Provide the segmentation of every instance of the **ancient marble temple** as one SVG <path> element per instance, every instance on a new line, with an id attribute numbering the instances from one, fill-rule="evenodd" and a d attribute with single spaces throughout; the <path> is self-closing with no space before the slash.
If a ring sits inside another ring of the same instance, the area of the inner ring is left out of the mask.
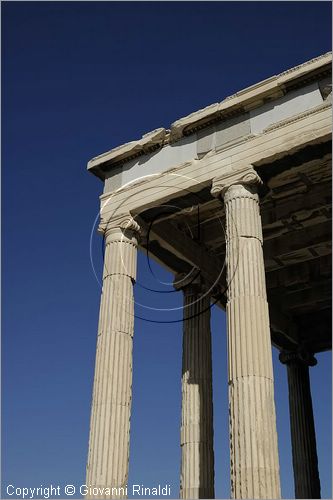
<path id="1" fill-rule="evenodd" d="M 174 285 L 184 296 L 182 402 L 179 438 L 181 450 L 180 498 L 214 498 L 214 476 L 225 473 L 214 469 L 210 305 L 213 301 L 226 311 L 227 323 L 229 410 L 230 430 L 231 498 L 281 498 L 272 359 L 272 344 L 280 351 L 280 360 L 286 367 L 288 377 L 290 420 L 296 498 L 321 498 L 309 372 L 316 363 L 315 354 L 331 348 L 331 134 L 332 125 L 331 53 L 327 53 L 236 93 L 219 102 L 176 121 L 167 129 L 161 128 L 94 158 L 88 164 L 88 170 L 103 181 L 104 190 L 100 198 L 100 231 L 105 239 L 103 283 L 98 330 L 86 484 L 114 488 L 108 493 L 91 497 L 124 498 L 128 478 L 132 381 L 132 352 L 134 333 L 134 291 L 137 272 L 137 251 L 147 248 L 149 227 L 149 253 L 176 276 Z M 200 210 L 200 238 L 196 237 L 197 209 Z M 178 208 L 165 211 L 165 204 Z"/>

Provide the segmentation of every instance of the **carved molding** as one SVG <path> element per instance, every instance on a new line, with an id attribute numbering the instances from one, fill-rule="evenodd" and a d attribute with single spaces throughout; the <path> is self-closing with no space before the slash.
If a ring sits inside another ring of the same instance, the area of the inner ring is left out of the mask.
<path id="1" fill-rule="evenodd" d="M 201 292 L 204 293 L 208 288 L 206 283 L 202 276 L 199 268 L 193 267 L 190 273 L 180 273 L 176 275 L 173 283 L 174 287 L 177 291 L 182 290 L 186 293 L 193 294 L 197 294 Z"/>
<path id="2" fill-rule="evenodd" d="M 282 364 L 287 364 L 298 363 L 307 366 L 315 366 L 317 363 L 317 361 L 313 354 L 309 352 L 305 349 L 301 347 L 299 349 L 291 351 L 282 351 L 279 356 L 279 359 Z"/>
<path id="3" fill-rule="evenodd" d="M 276 99 L 286 94 L 285 85 L 291 81 L 310 73 L 315 70 L 330 63 L 332 56 L 332 52 L 328 52 L 287 70 L 277 75 L 275 75 L 237 92 L 218 103 L 215 103 L 179 119 L 171 124 L 170 131 L 170 143 L 179 140 L 184 134 L 185 129 L 190 128 L 191 133 L 214 122 L 224 117 L 229 113 L 242 112 L 255 108 L 263 104 L 265 98 Z"/>
<path id="4" fill-rule="evenodd" d="M 189 273 L 180 273 L 176 274 L 173 284 L 174 288 L 178 291 L 183 290 L 184 294 L 194 295 L 199 294 L 209 295 L 218 301 L 222 299 L 223 303 L 225 298 L 224 294 L 226 290 L 226 285 L 221 283 L 214 283 L 205 278 L 199 268 L 193 267 Z"/>
<path id="5" fill-rule="evenodd" d="M 106 236 L 112 230 L 116 229 L 124 231 L 131 231 L 139 234 L 141 230 L 140 226 L 134 218 L 129 214 L 123 214 L 118 216 L 107 219 L 101 215 L 100 222 L 98 228 L 98 232 Z"/>
<path id="6" fill-rule="evenodd" d="M 266 134 L 274 130 L 290 125 L 290 124 L 301 120 L 311 115 L 316 114 L 324 110 L 332 107 L 332 104 L 329 102 L 323 102 L 323 103 L 313 108 L 293 116 L 279 121 L 270 125 L 263 130 L 262 134 Z"/>
<path id="7" fill-rule="evenodd" d="M 314 63 L 319 62 L 324 59 L 331 59 L 332 55 L 332 51 L 329 51 L 309 60 L 294 67 L 286 70 L 278 75 L 281 77 L 296 72 L 301 69 L 305 69 L 308 66 L 313 64 Z"/>
<path id="8" fill-rule="evenodd" d="M 143 135 L 141 139 L 123 144 L 109 151 L 91 159 L 88 163 L 87 169 L 90 170 L 101 164 L 107 163 L 114 164 L 118 163 L 121 161 L 129 161 L 129 159 L 149 152 L 157 147 L 162 147 L 164 143 L 167 133 L 166 129 L 162 128 L 158 128 Z"/>
<path id="9" fill-rule="evenodd" d="M 233 172 L 227 174 L 221 177 L 217 177 L 213 179 L 212 184 L 211 193 L 215 198 L 224 197 L 227 191 L 230 187 L 235 185 L 246 186 L 259 186 L 263 183 L 257 172 L 255 171 L 253 167 L 246 167 L 246 168 Z"/>
<path id="10" fill-rule="evenodd" d="M 230 96 L 218 103 L 212 104 L 177 120 L 171 124 L 170 129 L 159 128 L 143 135 L 141 139 L 124 144 L 91 159 L 88 163 L 88 170 L 104 179 L 105 175 L 103 168 L 118 165 L 162 147 L 167 144 L 176 142 L 186 135 L 186 131 L 190 134 L 213 123 L 238 114 L 244 113 L 249 109 L 262 105 L 268 98 L 272 100 L 284 95 L 286 91 L 286 85 L 303 78 L 308 81 L 316 77 L 318 70 L 326 67 L 331 63 L 332 55 L 328 52 L 302 64 L 257 83 Z M 283 126 L 286 122 L 281 124 L 276 126 Z"/>

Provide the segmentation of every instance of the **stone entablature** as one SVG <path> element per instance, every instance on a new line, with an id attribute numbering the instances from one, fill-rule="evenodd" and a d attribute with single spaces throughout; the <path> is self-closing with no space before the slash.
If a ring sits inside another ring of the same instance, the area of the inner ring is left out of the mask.
<path id="1" fill-rule="evenodd" d="M 227 176 L 232 173 L 240 171 L 249 165 L 260 166 L 283 157 L 288 150 L 290 154 L 309 145 L 320 143 L 329 140 L 332 132 L 332 104 L 324 102 L 319 106 L 278 123 L 261 134 L 254 136 L 246 136 L 240 140 L 218 151 L 211 151 L 200 159 L 193 158 L 188 161 L 184 160 L 174 164 L 163 163 L 163 158 L 159 156 L 159 169 L 155 173 L 150 171 L 149 161 L 143 165 L 137 165 L 137 177 L 125 181 L 129 184 L 110 189 L 105 185 L 113 179 L 106 179 L 103 193 L 100 198 L 101 206 L 101 215 L 107 219 L 111 216 L 117 216 L 128 212 L 139 213 L 143 207 L 147 208 L 161 202 L 165 203 L 170 199 L 184 195 L 190 190 L 194 192 L 204 186 L 210 186 L 215 177 Z M 181 139 L 189 141 L 190 137 Z"/>
<path id="2" fill-rule="evenodd" d="M 146 134 L 140 140 L 132 141 L 96 157 L 89 161 L 87 169 L 102 179 L 112 178 L 111 182 L 106 182 L 105 192 L 110 192 L 142 175 L 142 164 L 149 167 L 149 173 L 153 173 L 195 158 L 200 158 L 209 151 L 220 149 L 245 137 L 262 133 L 265 129 L 280 121 L 317 106 L 324 102 L 328 97 L 327 77 L 331 70 L 331 53 L 327 53 L 303 64 L 267 79 L 226 98 L 222 102 L 211 105 L 174 122 L 168 130 L 160 128 Z"/>

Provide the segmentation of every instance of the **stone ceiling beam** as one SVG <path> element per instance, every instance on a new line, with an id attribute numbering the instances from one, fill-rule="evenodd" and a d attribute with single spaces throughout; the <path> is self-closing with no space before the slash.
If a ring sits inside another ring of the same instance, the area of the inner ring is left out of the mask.
<path id="1" fill-rule="evenodd" d="M 307 227 L 294 231 L 289 232 L 284 235 L 279 236 L 278 238 L 265 241 L 264 248 L 264 252 L 265 256 L 281 257 L 294 251 L 310 248 L 323 243 L 331 241 L 331 222 L 327 221 L 313 227 L 310 232 Z"/>
<path id="2" fill-rule="evenodd" d="M 314 260 L 302 262 L 295 264 L 276 270 L 270 271 L 266 271 L 267 290 L 272 290 L 276 288 L 284 287 L 286 289 L 304 284 L 310 283 L 314 280 L 323 279 L 325 280 L 331 276 L 332 270 L 331 255 L 323 255 Z"/>
<path id="3" fill-rule="evenodd" d="M 280 304 L 283 311 L 289 311 L 294 313 L 298 308 L 313 308 L 314 305 L 319 311 L 321 303 L 323 308 L 326 308 L 326 304 L 328 300 L 331 301 L 331 289 L 332 285 L 331 280 L 320 280 L 317 282 L 310 283 L 308 287 L 302 290 L 288 291 L 283 287 L 272 290 L 269 296 L 271 301 L 277 300 Z"/>
<path id="4" fill-rule="evenodd" d="M 209 253 L 205 247 L 200 243 L 193 240 L 185 234 L 177 229 L 170 222 L 164 222 L 163 225 L 156 224 L 152 226 L 148 233 L 148 251 L 149 249 L 149 241 L 157 240 L 160 245 L 166 250 L 170 252 L 177 258 L 188 263 L 193 267 L 199 269 L 203 277 L 209 285 L 215 287 L 221 291 L 225 288 L 224 273 L 224 261 Z M 223 297 L 220 302 L 224 303 Z"/>

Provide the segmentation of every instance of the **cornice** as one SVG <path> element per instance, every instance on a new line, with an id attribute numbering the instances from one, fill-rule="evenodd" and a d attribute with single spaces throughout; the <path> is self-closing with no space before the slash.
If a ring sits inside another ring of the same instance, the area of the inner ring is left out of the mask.
<path id="1" fill-rule="evenodd" d="M 168 144 L 178 141 L 183 137 L 191 134 L 214 123 L 226 120 L 233 116 L 245 113 L 250 110 L 260 106 L 265 102 L 276 99 L 287 93 L 289 89 L 304 85 L 331 71 L 332 52 L 328 52 L 287 70 L 244 89 L 226 98 L 220 102 L 212 104 L 172 123 L 170 129 L 159 128 L 142 136 L 139 140 L 129 142 L 93 158 L 88 162 L 87 169 L 104 180 L 106 170 L 161 148 Z"/>
<path id="2" fill-rule="evenodd" d="M 162 128 L 158 128 L 142 136 L 140 140 L 128 142 L 111 150 L 91 159 L 88 163 L 87 170 L 94 171 L 97 167 L 101 168 L 103 164 L 104 168 L 111 164 L 114 166 L 124 161 L 128 161 L 133 158 L 150 152 L 162 147 L 165 141 L 167 133 L 166 129 Z"/>
<path id="3" fill-rule="evenodd" d="M 310 77 L 310 73 L 332 63 L 332 53 L 328 52 L 295 67 L 288 69 L 280 74 L 261 81 L 234 94 L 226 98 L 222 101 L 211 105 L 176 121 L 171 125 L 170 134 L 170 142 L 178 139 L 185 134 L 208 125 L 214 122 L 238 113 L 245 112 L 259 106 L 268 100 L 272 100 L 278 98 L 286 93 L 286 84 L 301 77 L 308 76 L 307 81 Z"/>
<path id="4" fill-rule="evenodd" d="M 328 62 L 331 62 L 332 58 L 332 52 L 330 51 L 320 55 L 296 66 L 288 69 L 283 72 L 279 74 L 281 80 L 289 78 L 293 73 L 297 73 L 298 77 L 300 72 L 303 73 L 308 71 L 308 67 L 311 66 L 311 69 L 316 69 L 314 68 L 320 67 Z"/>

